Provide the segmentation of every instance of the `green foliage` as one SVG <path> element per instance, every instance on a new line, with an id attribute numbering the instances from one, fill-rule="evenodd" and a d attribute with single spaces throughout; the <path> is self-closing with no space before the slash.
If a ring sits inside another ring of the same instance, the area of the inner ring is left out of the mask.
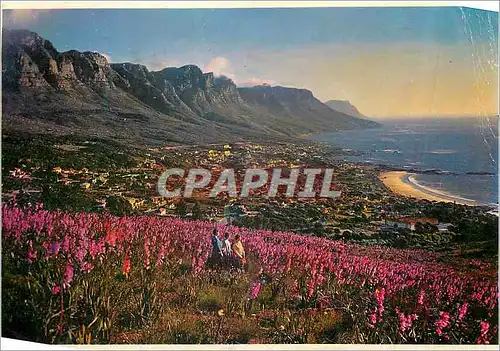
<path id="1" fill-rule="evenodd" d="M 85 211 L 91 210 L 95 205 L 94 200 L 88 195 L 82 192 L 78 184 L 70 184 L 66 185 L 61 183 L 55 183 L 42 186 L 41 201 L 46 207 L 48 209 L 76 210 Z"/>
<path id="2" fill-rule="evenodd" d="M 195 220 L 201 220 L 202 218 L 202 214 L 201 207 L 199 202 L 196 202 L 194 206 L 193 205 L 192 214 L 192 218 Z"/>
<path id="3" fill-rule="evenodd" d="M 187 212 L 187 206 L 185 201 L 184 200 L 180 200 L 178 204 L 176 206 L 176 213 L 179 217 L 183 218 L 186 216 Z"/>
<path id="4" fill-rule="evenodd" d="M 118 196 L 109 196 L 107 199 L 107 206 L 106 206 L 108 210 L 112 215 L 119 216 L 126 216 L 132 214 L 133 212 L 132 206 L 130 204 L 125 198 Z"/>
<path id="5" fill-rule="evenodd" d="M 198 307 L 203 311 L 211 312 L 214 313 L 222 309 L 224 304 L 223 297 L 220 290 L 213 287 L 208 288 L 210 289 L 199 291 L 197 299 Z"/>
<path id="6" fill-rule="evenodd" d="M 105 170 L 132 167 L 136 164 L 132 156 L 136 153 L 132 150 L 124 150 L 122 145 L 116 144 L 110 141 L 86 139 L 80 139 L 73 136 L 69 137 L 58 137 L 46 135 L 28 135 L 19 133 L 6 135 L 2 138 L 2 164 L 5 169 L 11 169 L 19 166 L 19 160 L 31 158 L 31 164 L 40 166 L 44 169 L 51 171 L 54 167 L 59 166 L 63 168 L 72 168 L 77 169 L 86 168 L 98 170 Z M 75 150 L 68 151 L 55 146 L 65 144 L 76 146 Z"/>

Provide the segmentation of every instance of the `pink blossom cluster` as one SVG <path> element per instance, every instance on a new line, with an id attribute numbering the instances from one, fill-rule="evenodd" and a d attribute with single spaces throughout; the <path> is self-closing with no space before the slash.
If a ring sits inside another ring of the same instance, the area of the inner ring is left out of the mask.
<path id="1" fill-rule="evenodd" d="M 403 333 L 409 328 L 410 328 L 415 320 L 419 317 L 414 313 L 407 315 L 399 310 L 396 306 L 395 310 L 398 316 L 399 324 L 399 329 L 401 333 Z"/>
<path id="2" fill-rule="evenodd" d="M 401 250 L 379 247 L 369 247 L 290 233 L 248 229 L 229 226 L 218 226 L 218 233 L 228 232 L 231 238 L 239 233 L 250 261 L 276 280 L 290 276 L 288 289 L 291 299 L 299 295 L 313 302 L 326 295 L 331 297 L 321 301 L 349 301 L 355 297 L 364 302 L 370 328 L 374 328 L 390 316 L 398 319 L 400 333 L 415 325 L 414 320 L 426 321 L 430 311 L 440 311 L 439 316 L 431 313 L 432 321 L 419 323 L 420 328 L 432 327 L 438 336 L 450 328 L 472 329 L 474 309 L 484 311 L 488 318 L 474 337 L 477 342 L 485 343 L 494 337 L 490 324 L 495 323 L 497 316 L 498 287 L 495 279 L 472 273 L 438 261 L 437 254 L 419 250 Z M 40 205 L 25 209 L 6 204 L 2 208 L 3 239 L 12 242 L 25 262 L 64 260 L 65 264 L 62 274 L 62 281 L 51 288 L 54 295 L 69 288 L 77 275 L 87 274 L 109 257 L 119 257 L 118 271 L 127 276 L 137 269 L 148 269 L 180 261 L 191 263 L 191 272 L 198 275 L 203 269 L 211 251 L 211 234 L 215 223 L 148 216 L 114 217 L 107 214 L 83 213 L 71 213 L 44 210 Z M 257 298 L 261 288 L 257 283 L 250 289 L 250 298 Z M 405 314 L 396 309 L 396 305 L 405 310 Z"/>
<path id="3" fill-rule="evenodd" d="M 254 282 L 251 288 L 250 293 L 249 299 L 252 300 L 256 299 L 258 296 L 261 290 L 262 286 L 262 284 L 260 280 L 256 280 L 258 281 Z"/>

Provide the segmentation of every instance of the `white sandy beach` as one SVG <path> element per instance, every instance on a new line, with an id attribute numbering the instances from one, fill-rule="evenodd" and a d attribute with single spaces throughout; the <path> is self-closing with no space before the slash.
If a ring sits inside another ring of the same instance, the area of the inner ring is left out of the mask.
<path id="1" fill-rule="evenodd" d="M 412 197 L 418 199 L 423 199 L 440 202 L 454 202 L 458 204 L 473 206 L 483 205 L 475 201 L 466 199 L 462 199 L 435 189 L 418 185 L 413 182 L 409 178 L 412 174 L 405 171 L 392 171 L 388 172 L 384 172 L 379 175 L 379 179 L 390 189 L 395 193 L 405 196 Z"/>

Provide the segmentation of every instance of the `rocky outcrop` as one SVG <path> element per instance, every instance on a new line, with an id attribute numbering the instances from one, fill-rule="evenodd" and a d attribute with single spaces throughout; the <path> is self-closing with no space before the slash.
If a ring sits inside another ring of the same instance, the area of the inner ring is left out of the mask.
<path id="1" fill-rule="evenodd" d="M 354 117 L 358 117 L 362 118 L 366 116 L 360 113 L 358 109 L 348 101 L 346 100 L 330 100 L 326 102 L 325 103 L 325 104 L 335 111 L 338 111 L 349 115 Z"/>
<path id="2" fill-rule="evenodd" d="M 3 44 L 4 84 L 6 89 L 17 90 L 27 88 L 52 88 L 56 90 L 63 90 L 72 89 L 78 86 L 84 86 L 98 91 L 107 88 L 114 88 L 116 82 L 123 84 L 123 79 L 112 70 L 107 60 L 103 55 L 93 52 L 79 52 L 75 50 L 59 53 L 50 42 L 42 38 L 38 34 L 24 30 L 4 31 Z"/>
<path id="3" fill-rule="evenodd" d="M 4 31 L 3 37 L 2 60 L 3 71 L 2 73 L 4 89 L 19 89 L 24 87 L 31 88 L 44 89 L 51 87 L 46 78 L 57 71 L 57 65 L 53 57 L 58 53 L 50 42 L 29 31 L 20 30 L 18 31 Z"/>
<path id="4" fill-rule="evenodd" d="M 211 110 L 209 101 L 207 95 L 213 87 L 213 75 L 209 74 L 204 74 L 196 65 L 187 65 L 182 67 L 176 68 L 170 67 L 153 73 L 158 80 L 163 82 L 172 84 L 175 91 L 183 102 L 198 115 L 203 115 Z"/>
<path id="5" fill-rule="evenodd" d="M 236 84 L 230 79 L 226 77 L 222 76 L 215 78 L 215 83 L 216 91 L 220 94 L 214 96 L 214 101 L 221 104 L 229 104 L 233 103 L 238 104 L 244 103 L 238 91 Z"/>
<path id="6" fill-rule="evenodd" d="M 106 58 L 102 54 L 91 52 L 80 52 L 74 50 L 58 54 L 58 66 L 61 72 L 56 79 L 59 84 L 56 88 L 61 89 L 77 84 L 86 85 L 93 89 L 112 88 L 116 87 L 113 81 L 120 79 L 112 70 Z"/>
<path id="7" fill-rule="evenodd" d="M 118 73 L 123 79 L 124 84 L 117 84 L 120 88 L 130 93 L 146 104 L 153 107 L 159 111 L 164 112 L 168 114 L 175 110 L 176 106 L 182 104 L 175 91 L 175 90 L 169 82 L 161 82 L 160 89 L 155 83 L 155 76 L 144 66 L 139 64 L 123 63 L 110 65 L 114 71 Z"/>

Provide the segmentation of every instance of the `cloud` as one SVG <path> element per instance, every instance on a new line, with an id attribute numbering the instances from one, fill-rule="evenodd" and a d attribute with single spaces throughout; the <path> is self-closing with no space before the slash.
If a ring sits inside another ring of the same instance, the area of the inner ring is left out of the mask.
<path id="1" fill-rule="evenodd" d="M 245 68 L 236 74 L 232 62 L 227 58 L 222 56 L 218 56 L 211 59 L 208 64 L 203 67 L 203 72 L 213 72 L 215 76 L 224 76 L 231 79 L 239 86 L 253 86 L 266 84 L 273 85 L 275 81 L 255 77 L 248 74 L 249 73 Z"/>
<path id="2" fill-rule="evenodd" d="M 254 86 L 266 84 L 272 85 L 276 85 L 275 81 L 270 79 L 260 78 L 261 74 L 252 70 L 248 69 L 246 65 L 242 64 L 235 66 L 229 58 L 222 56 L 215 56 L 204 60 L 201 58 L 192 63 L 198 66 L 204 73 L 211 72 L 217 77 L 224 76 L 234 81 L 237 86 Z M 168 67 L 179 67 L 187 64 L 191 64 L 190 62 L 181 58 L 174 59 L 160 55 L 154 54 L 147 59 L 137 59 L 131 61 L 145 65 L 150 71 L 158 71 Z M 244 62 L 239 58 L 237 58 L 235 62 Z M 199 61 L 203 62 L 204 61 L 209 63 L 204 64 L 200 64 Z"/>
<path id="3" fill-rule="evenodd" d="M 180 63 L 174 60 L 162 59 L 157 60 L 147 61 L 143 63 L 140 64 L 144 64 L 149 70 L 154 71 L 159 71 L 165 69 L 163 68 L 172 67 L 178 67 L 183 65 L 186 63 Z"/>
<path id="4" fill-rule="evenodd" d="M 208 72 L 213 72 L 215 76 L 225 76 L 229 78 L 234 78 L 234 74 L 232 65 L 230 60 L 225 57 L 219 56 L 211 59 L 209 63 L 204 66 L 203 71 Z"/>
<path id="5" fill-rule="evenodd" d="M 111 64 L 111 56 L 108 54 L 100 52 L 99 54 L 100 54 L 105 57 L 109 64 L 110 62 Z"/>
<path id="6" fill-rule="evenodd" d="M 270 80 L 263 79 L 254 77 L 251 78 L 247 80 L 245 80 L 237 81 L 237 85 L 240 86 L 245 87 L 249 87 L 267 84 L 268 85 L 274 85 L 276 84 L 274 81 Z"/>
<path id="7" fill-rule="evenodd" d="M 5 25 L 8 26 L 18 27 L 22 26 L 31 25 L 37 22 L 41 18 L 46 15 L 50 14 L 50 10 L 44 10 L 22 9 L 15 9 L 9 10 L 4 11 L 5 15 Z"/>

